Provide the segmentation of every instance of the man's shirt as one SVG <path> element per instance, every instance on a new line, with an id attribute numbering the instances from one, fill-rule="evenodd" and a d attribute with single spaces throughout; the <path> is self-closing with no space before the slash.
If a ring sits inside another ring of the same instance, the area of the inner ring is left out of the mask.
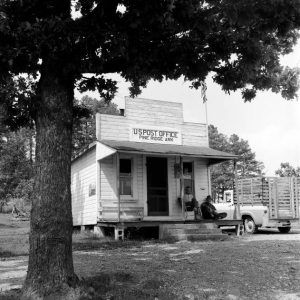
<path id="1" fill-rule="evenodd" d="M 214 205 L 209 202 L 206 201 L 201 204 L 201 209 L 202 217 L 205 219 L 215 219 L 215 217 L 217 214 L 216 207 L 215 209 Z"/>

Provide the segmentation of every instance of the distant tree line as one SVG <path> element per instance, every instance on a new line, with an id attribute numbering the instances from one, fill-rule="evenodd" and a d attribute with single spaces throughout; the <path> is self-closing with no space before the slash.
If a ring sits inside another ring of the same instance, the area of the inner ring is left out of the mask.
<path id="1" fill-rule="evenodd" d="M 286 162 L 285 163 L 281 163 L 280 168 L 275 171 L 275 174 L 281 177 L 300 177 L 300 168 L 299 166 L 295 168 L 296 167 L 291 166 L 290 163 Z"/>
<path id="2" fill-rule="evenodd" d="M 0 132 L 0 211 L 5 204 L 9 202 L 16 204 L 25 210 L 30 208 L 30 201 L 33 191 L 34 182 L 33 178 L 35 170 L 35 134 L 36 136 L 34 122 L 31 127 L 27 126 L 20 129 L 11 130 L 10 127 L 6 126 L 1 123 Z M 85 95 L 79 100 L 75 98 L 75 111 L 76 117 L 73 126 L 73 157 L 79 151 L 87 146 L 95 140 L 95 115 L 98 111 L 104 114 L 120 114 L 116 104 L 112 103 L 107 103 L 103 100 L 98 100 Z"/>
<path id="3" fill-rule="evenodd" d="M 12 201 L 17 201 L 22 198 L 22 205 L 29 206 L 33 190 L 33 180 L 35 161 L 34 153 L 35 151 L 35 126 L 22 128 L 18 130 L 13 131 L 1 124 L 0 131 L 0 205 Z M 95 132 L 95 116 L 97 112 L 105 114 L 118 115 L 119 110 L 116 104 L 112 103 L 108 104 L 103 100 L 98 100 L 85 95 L 80 100 L 75 99 L 75 108 L 76 116 L 73 127 L 73 157 L 80 151 L 85 148 L 96 139 Z M 263 175 L 264 166 L 262 162 L 258 161 L 247 140 L 241 138 L 235 134 L 228 136 L 222 133 L 213 125 L 209 125 L 209 146 L 214 149 L 234 154 L 239 157 L 236 164 L 238 177 L 253 177 Z M 233 161 L 216 164 L 211 169 L 212 194 L 214 198 L 222 197 L 225 190 L 232 189 L 234 181 L 234 172 Z M 279 176 L 295 176 L 300 177 L 300 167 L 295 168 L 287 162 L 281 164 L 279 169 L 274 173 Z"/>
<path id="4" fill-rule="evenodd" d="M 119 115 L 119 110 L 116 104 L 110 102 L 109 104 L 104 100 L 99 100 L 92 98 L 88 96 L 84 96 L 79 100 L 75 100 L 75 107 L 80 111 L 77 118 L 73 121 L 73 135 L 72 139 L 73 153 L 73 157 L 78 152 L 83 149 L 91 143 L 96 140 L 96 122 L 95 117 L 96 113 L 115 115 Z"/>
<path id="5" fill-rule="evenodd" d="M 211 148 L 222 151 L 231 153 L 237 155 L 238 157 L 236 165 L 236 175 L 239 177 L 247 177 L 264 176 L 264 164 L 256 159 L 255 152 L 252 151 L 247 140 L 241 139 L 237 134 L 233 134 L 229 137 L 218 131 L 218 128 L 213 125 L 209 125 L 208 132 L 209 130 L 209 144 Z M 213 166 L 211 169 L 212 194 L 214 198 L 222 198 L 225 190 L 231 190 L 234 186 L 234 166 L 232 161 L 224 162 Z M 287 162 L 281 163 L 280 168 L 275 171 L 275 175 L 282 177 L 300 177 L 300 167 L 294 167 Z"/>
<path id="6" fill-rule="evenodd" d="M 248 141 L 241 138 L 235 134 L 228 136 L 218 131 L 218 128 L 213 125 L 209 125 L 208 129 L 209 135 L 209 146 L 214 149 L 234 154 L 238 156 L 236 164 L 236 172 L 238 177 L 254 177 L 263 175 L 264 164 L 256 159 L 256 155 L 251 149 Z M 234 163 L 231 161 L 227 161 L 213 166 L 211 169 L 212 197 L 217 198 L 222 198 L 225 190 L 233 189 L 234 181 Z"/>
<path id="7" fill-rule="evenodd" d="M 15 199 L 23 199 L 22 206 L 26 206 L 30 204 L 30 200 L 33 188 L 33 163 L 34 159 L 33 155 L 34 141 L 34 130 L 30 128 L 23 128 L 17 131 L 10 131 L 6 128 L 2 126 L 0 134 L 0 209 L 7 201 Z"/>

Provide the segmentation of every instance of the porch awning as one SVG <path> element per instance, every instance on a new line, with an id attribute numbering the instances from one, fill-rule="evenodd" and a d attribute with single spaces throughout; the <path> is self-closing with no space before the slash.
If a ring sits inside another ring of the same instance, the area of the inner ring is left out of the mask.
<path id="1" fill-rule="evenodd" d="M 116 152 L 121 152 L 143 154 L 147 154 L 173 156 L 183 156 L 192 157 L 205 158 L 209 160 L 209 164 L 213 164 L 218 163 L 229 160 L 237 159 L 238 156 L 228 153 L 212 149 L 208 147 L 201 147 L 180 145 L 148 143 L 125 141 L 106 140 L 102 140 L 99 142 L 99 154 L 98 159 L 101 159 L 110 155 Z M 105 153 L 105 155 L 100 155 L 103 154 Z"/>

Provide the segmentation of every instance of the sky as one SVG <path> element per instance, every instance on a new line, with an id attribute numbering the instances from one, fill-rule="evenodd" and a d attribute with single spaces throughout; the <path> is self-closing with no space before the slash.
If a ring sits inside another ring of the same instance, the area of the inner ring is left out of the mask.
<path id="1" fill-rule="evenodd" d="M 234 92 L 227 94 L 222 91 L 219 85 L 215 84 L 211 78 L 208 78 L 206 82 L 207 86 L 207 115 L 208 123 L 218 127 L 218 131 L 227 135 L 236 134 L 241 138 L 248 141 L 252 151 L 256 153 L 256 159 L 263 162 L 265 166 L 264 172 L 268 176 L 275 176 L 275 170 L 279 168 L 281 162 L 288 162 L 295 167 L 300 166 L 300 91 L 299 93 L 299 100 L 289 101 L 282 98 L 280 94 L 276 94 L 271 92 L 259 92 L 254 100 L 250 103 L 244 103 L 240 92 Z M 202 100 L 200 90 L 197 90 L 189 88 L 190 84 L 181 80 L 174 81 L 165 81 L 161 83 L 151 81 L 139 97 L 160 100 L 178 102 L 183 103 L 184 116 L 184 120 L 190 122 L 199 122 L 206 123 L 205 105 Z M 122 78 L 117 75 L 113 75 L 112 78 L 118 81 L 119 90 L 114 101 L 120 108 L 124 108 L 124 97 L 129 96 L 128 85 Z M 293 53 L 282 58 L 282 64 L 287 65 L 291 67 L 300 66 L 300 41 L 295 47 Z M 92 93 L 88 95 L 99 98 L 98 94 Z M 78 92 L 74 94 L 78 99 L 82 96 Z"/>

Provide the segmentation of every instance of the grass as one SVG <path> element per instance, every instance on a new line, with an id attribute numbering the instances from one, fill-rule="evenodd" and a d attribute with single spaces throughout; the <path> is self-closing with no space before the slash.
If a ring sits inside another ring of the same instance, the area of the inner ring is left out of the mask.
<path id="1" fill-rule="evenodd" d="M 28 255 L 29 243 L 28 235 L 29 233 L 29 220 L 23 221 L 19 219 L 15 218 L 10 214 L 0 214 L 0 258 L 6 257 L 17 256 Z"/>
<path id="2" fill-rule="evenodd" d="M 1 290 L 0 293 L 0 300 L 19 300 L 21 295 L 21 293 L 20 289 L 15 289 L 1 293 Z"/>
<path id="3" fill-rule="evenodd" d="M 201 300 L 210 299 L 235 299 L 226 297 L 234 294 L 239 300 L 241 295 L 247 299 L 274 299 L 274 291 L 297 292 L 300 300 L 299 277 L 294 263 L 300 259 L 299 249 L 300 241 L 262 241 L 248 242 L 248 237 L 221 242 L 169 243 L 165 241 L 151 240 L 134 240 L 116 241 L 111 238 L 99 238 L 89 231 L 73 233 L 74 266 L 76 273 L 79 277 L 82 294 L 81 300 L 132 300 L 150 300 L 197 299 Z M 28 253 L 28 228 L 24 222 L 16 222 L 2 223 L 0 215 L 0 257 L 6 260 L 10 257 Z M 0 300 L 15 300 L 20 299 L 20 290 L 12 290 L 0 294 Z"/>

